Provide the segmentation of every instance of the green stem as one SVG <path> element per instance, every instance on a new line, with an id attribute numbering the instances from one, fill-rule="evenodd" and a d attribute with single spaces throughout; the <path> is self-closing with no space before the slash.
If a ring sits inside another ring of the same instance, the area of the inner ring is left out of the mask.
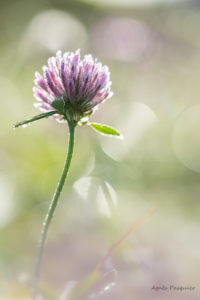
<path id="1" fill-rule="evenodd" d="M 67 176 L 71 161 L 73 152 L 74 144 L 74 138 L 75 126 L 74 124 L 69 122 L 68 124 L 69 128 L 69 139 L 68 150 L 66 159 L 62 174 L 61 176 L 55 192 L 44 221 L 42 230 L 41 234 L 41 238 L 39 244 L 37 259 L 35 271 L 34 281 L 33 292 L 33 298 L 34 300 L 37 294 L 37 287 L 39 280 L 40 275 L 42 258 L 44 250 L 44 247 L 47 235 L 48 229 L 54 214 L 55 209 L 57 205 L 65 180 Z"/>

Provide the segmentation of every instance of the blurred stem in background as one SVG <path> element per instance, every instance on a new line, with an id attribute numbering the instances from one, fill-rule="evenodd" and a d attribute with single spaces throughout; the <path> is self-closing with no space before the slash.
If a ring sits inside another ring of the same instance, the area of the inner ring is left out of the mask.
<path id="1" fill-rule="evenodd" d="M 44 247 L 47 236 L 49 226 L 53 217 L 55 209 L 57 205 L 59 198 L 60 195 L 64 185 L 64 183 L 68 173 L 72 157 L 74 145 L 74 139 L 75 127 L 74 123 L 70 122 L 68 122 L 69 132 L 69 141 L 67 155 L 65 163 L 62 174 L 59 181 L 54 195 L 49 207 L 48 211 L 46 215 L 41 234 L 41 239 L 40 239 L 38 251 L 36 265 L 34 277 L 33 292 L 33 299 L 36 299 L 37 293 L 37 288 L 40 276 L 41 266 L 43 253 L 44 251 Z"/>

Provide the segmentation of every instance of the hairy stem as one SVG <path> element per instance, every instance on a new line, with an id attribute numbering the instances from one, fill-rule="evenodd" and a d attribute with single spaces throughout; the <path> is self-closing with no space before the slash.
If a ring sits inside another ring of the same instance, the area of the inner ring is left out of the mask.
<path id="1" fill-rule="evenodd" d="M 19 122 L 14 125 L 14 129 L 15 128 L 25 125 L 29 125 L 31 123 L 41 119 L 46 118 L 53 115 L 57 113 L 57 111 L 55 110 L 53 111 L 49 111 L 35 116 L 30 119 L 22 121 Z"/>
<path id="2" fill-rule="evenodd" d="M 37 288 L 39 280 L 41 268 L 42 258 L 44 250 L 44 247 L 49 227 L 50 224 L 54 214 L 55 209 L 57 205 L 65 180 L 67 176 L 71 161 L 73 152 L 74 144 L 74 138 L 75 126 L 74 124 L 69 122 L 68 124 L 69 128 L 69 139 L 68 150 L 66 159 L 64 167 L 62 173 L 52 200 L 50 204 L 49 208 L 44 221 L 40 239 L 37 258 L 35 272 L 33 290 L 33 299 L 36 299 L 37 293 Z"/>

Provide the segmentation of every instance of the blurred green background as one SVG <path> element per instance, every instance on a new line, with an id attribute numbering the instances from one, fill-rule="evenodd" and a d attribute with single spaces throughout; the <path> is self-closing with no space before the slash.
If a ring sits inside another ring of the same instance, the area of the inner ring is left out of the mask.
<path id="1" fill-rule="evenodd" d="M 124 140 L 116 140 L 98 135 L 86 126 L 77 129 L 74 155 L 69 176 L 51 226 L 45 251 L 41 278 L 47 294 L 41 292 L 42 299 L 57 299 L 55 295 L 64 295 L 71 280 L 78 281 L 91 272 L 112 244 L 117 241 L 132 223 L 154 208 L 158 209 L 157 213 L 135 231 L 113 254 L 104 267 L 103 273 L 116 268 L 117 274 L 113 281 L 115 285 L 106 292 L 103 286 L 93 291 L 94 299 L 171 299 L 197 300 L 200 294 L 200 242 L 199 238 L 200 214 L 200 133 L 200 1 L 132 0 L 84 0 L 80 1 L 54 0 L 16 1 L 0 1 L 0 89 L 1 93 L 0 110 L 1 115 L 0 164 L 0 300 L 30 299 L 30 287 L 35 261 L 37 247 L 42 223 L 63 166 L 67 144 L 68 133 L 66 125 L 58 123 L 51 119 L 39 121 L 24 129 L 13 130 L 13 124 L 38 113 L 33 104 L 32 88 L 35 70 L 40 72 L 49 56 L 53 56 L 57 50 L 74 51 L 81 47 L 83 55 L 89 53 L 110 67 L 114 96 L 100 107 L 91 119 L 117 127 L 124 136 Z M 195 286 L 195 290 L 182 292 L 168 291 L 155 292 L 151 289 L 153 285 L 170 285 Z"/>

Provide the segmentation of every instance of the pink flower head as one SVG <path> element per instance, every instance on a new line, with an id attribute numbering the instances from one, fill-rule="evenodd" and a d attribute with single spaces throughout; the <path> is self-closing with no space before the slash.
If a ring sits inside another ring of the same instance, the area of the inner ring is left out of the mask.
<path id="1" fill-rule="evenodd" d="M 109 70 L 107 66 L 102 66 L 102 64 L 93 59 L 91 55 L 86 55 L 82 61 L 80 58 L 80 48 L 75 53 L 69 52 L 62 54 L 61 51 L 57 51 L 56 56 L 48 59 L 48 67 L 44 66 L 43 69 L 43 77 L 37 71 L 35 74 L 36 78 L 33 82 L 37 85 L 33 89 L 35 98 L 40 101 L 35 105 L 42 111 L 47 112 L 55 109 L 59 112 L 53 116 L 59 119 L 66 119 L 70 121 L 78 122 L 82 117 L 90 115 L 99 104 L 112 96 L 110 76 Z"/>

